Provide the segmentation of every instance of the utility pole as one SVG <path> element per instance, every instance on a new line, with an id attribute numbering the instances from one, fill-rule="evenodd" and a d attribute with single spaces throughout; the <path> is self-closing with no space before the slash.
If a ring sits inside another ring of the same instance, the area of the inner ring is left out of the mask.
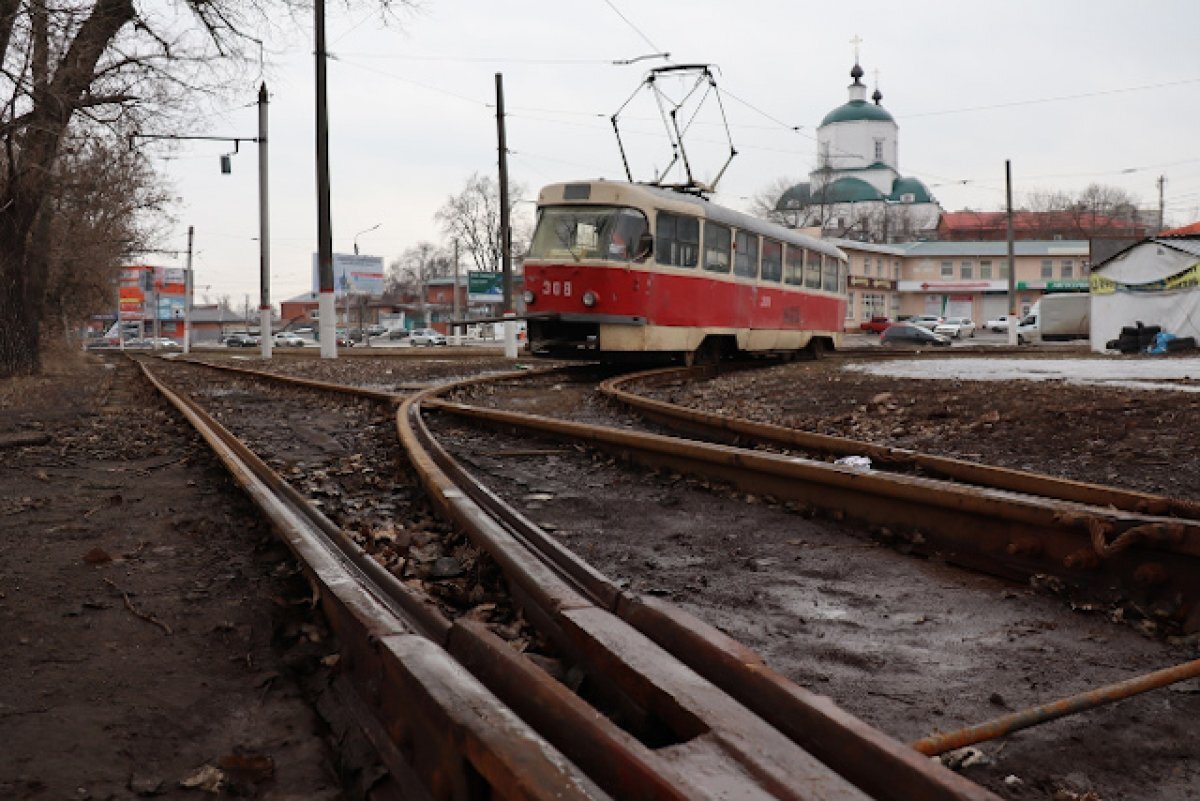
<path id="1" fill-rule="evenodd" d="M 1164 214 L 1165 210 L 1164 197 L 1165 182 L 1166 180 L 1165 175 L 1160 175 L 1157 181 L 1159 193 L 1158 226 L 1157 226 L 1159 232 L 1164 228 Z"/>
<path id="2" fill-rule="evenodd" d="M 459 251 L 459 243 L 457 239 L 454 240 L 454 272 L 453 317 L 456 322 L 460 319 L 460 274 Z M 452 333 L 455 346 L 461 345 L 461 327 L 455 324 Z"/>
<path id="3" fill-rule="evenodd" d="M 1008 345 L 1017 345 L 1016 288 L 1014 246 L 1014 230 L 1012 196 L 1011 161 L 1006 159 L 1005 166 L 1006 197 L 1007 215 L 1007 229 L 1006 234 L 1008 269 L 1008 302 L 1009 306 L 1008 325 Z"/>
<path id="4" fill-rule="evenodd" d="M 268 94 L 264 81 L 260 86 L 258 97 L 258 156 L 259 178 L 259 230 L 260 252 L 260 351 L 262 359 L 270 359 L 272 354 L 272 332 L 270 289 L 270 261 L 268 195 Z"/>
<path id="5" fill-rule="evenodd" d="M 316 143 L 318 210 L 318 242 L 319 326 L 321 358 L 337 359 L 335 291 L 334 283 L 330 199 L 327 80 L 325 21 L 325 0 L 314 0 L 315 26 L 316 94 Z"/>
<path id="6" fill-rule="evenodd" d="M 502 73 L 495 73 L 497 108 L 498 153 L 499 157 L 500 232 L 502 257 L 503 301 L 503 317 L 508 318 L 515 317 L 511 255 L 511 222 L 510 218 L 506 135 Z M 514 320 L 505 320 L 504 325 L 504 349 L 506 358 L 515 359 L 517 354 L 516 339 L 516 328 Z"/>
<path id="7" fill-rule="evenodd" d="M 191 317 L 193 301 L 194 281 L 192 272 L 193 268 L 193 251 L 194 227 L 189 225 L 187 236 L 186 267 L 185 273 L 184 330 L 183 352 L 185 355 L 190 353 L 192 333 Z"/>

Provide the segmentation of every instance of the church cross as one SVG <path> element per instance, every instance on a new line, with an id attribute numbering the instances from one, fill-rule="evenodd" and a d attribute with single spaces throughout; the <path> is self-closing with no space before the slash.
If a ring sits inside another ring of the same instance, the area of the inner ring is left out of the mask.
<path id="1" fill-rule="evenodd" d="M 859 63 L 859 46 L 863 40 L 857 34 L 849 41 L 854 47 L 854 51 L 855 63 Z"/>

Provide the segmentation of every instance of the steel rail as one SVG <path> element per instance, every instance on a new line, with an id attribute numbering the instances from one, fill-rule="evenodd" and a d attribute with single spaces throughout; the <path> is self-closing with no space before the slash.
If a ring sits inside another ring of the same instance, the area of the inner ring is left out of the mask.
<path id="1" fill-rule="evenodd" d="M 1175 498 L 1060 478 L 1026 471 L 987 465 L 954 458 L 933 455 L 907 449 L 876 445 L 848 438 L 803 431 L 798 429 L 703 411 L 645 397 L 626 388 L 637 381 L 659 384 L 679 379 L 717 375 L 714 368 L 682 368 L 672 367 L 615 377 L 601 383 L 601 392 L 658 424 L 697 435 L 732 442 L 743 440 L 837 456 L 859 455 L 870 458 L 887 469 L 918 468 L 928 474 L 980 486 L 1099 506 L 1110 505 L 1127 511 L 1200 520 L 1200 502 Z"/>
<path id="2" fill-rule="evenodd" d="M 472 379 L 429 390 L 408 401 L 408 415 L 403 408 L 397 416 L 412 421 L 411 436 L 419 440 L 434 464 L 423 468 L 431 477 L 431 490 L 436 493 L 440 486 L 453 486 L 504 526 L 505 530 L 553 570 L 557 578 L 644 635 L 875 799 L 898 801 L 920 798 L 932 801 L 985 801 L 996 796 L 842 710 L 827 698 L 801 688 L 768 667 L 756 653 L 688 613 L 656 599 L 625 592 L 497 496 L 444 450 L 418 416 L 421 402 L 435 403 L 433 397 L 480 381 Z M 449 483 L 436 475 L 436 468 L 444 471 Z M 459 501 L 457 495 L 446 499 L 447 506 Z"/>
<path id="3" fill-rule="evenodd" d="M 420 599 L 402 600 L 377 580 L 387 574 L 298 494 L 286 486 L 270 468 L 191 399 L 174 392 L 141 364 L 147 378 L 191 423 L 271 523 L 302 565 L 343 648 L 341 668 L 355 677 L 363 705 L 376 713 L 376 722 L 363 722 L 405 798 L 502 799 L 603 799 L 609 797 L 430 638 L 449 637 L 450 631 Z"/>
<path id="4" fill-rule="evenodd" d="M 803 503 L 812 508 L 879 527 L 921 549 L 937 551 L 950 562 L 1019 580 L 1047 572 L 1079 591 L 1106 598 L 1112 585 L 1153 608 L 1164 621 L 1190 631 L 1200 628 L 1200 521 L 1156 516 L 929 478 L 862 470 L 810 459 L 480 407 L 430 398 L 425 405 L 462 417 L 570 441 L 582 441 L 649 466 L 717 478 L 745 491 Z"/>
<path id="5" fill-rule="evenodd" d="M 444 633 L 445 650 L 547 740 L 613 797 L 625 799 L 689 799 L 737 797 L 863 801 L 868 797 L 766 723 L 690 671 L 606 611 L 577 596 L 548 569 L 514 545 L 494 553 L 510 578 L 517 575 L 515 590 L 531 617 L 541 620 L 577 662 L 589 664 L 595 694 L 635 721 L 624 731 L 478 623 L 466 620 L 454 621 Z M 486 540 L 504 534 L 479 511 L 462 502 L 462 493 L 447 483 L 442 497 L 455 500 L 459 523 L 475 522 Z M 949 785 L 961 784 L 961 793 L 929 797 L 975 801 L 995 801 L 994 796 L 945 770 Z M 374 707 L 396 673 L 373 670 L 365 677 L 374 694 L 367 703 Z M 410 456 L 421 473 L 428 457 L 416 448 Z M 360 643 L 348 625 L 334 626 L 350 643 Z M 226 432 L 231 444 L 252 461 L 256 458 Z M 464 380 L 460 384 L 478 383 L 494 377 Z M 502 794 L 492 787 L 496 798 L 528 796 Z M 406 728 L 404 744 L 415 734 Z M 559 781 L 546 784 L 559 793 Z M 405 417 L 404 408 L 397 415 L 398 425 Z M 270 483 L 272 473 L 260 464 Z M 368 661 L 363 655 L 348 664 Z"/>
<path id="6" fill-rule="evenodd" d="M 478 546 L 494 554 L 518 597 L 525 599 L 527 613 L 557 629 L 556 642 L 588 669 L 588 676 L 603 681 L 655 723 L 670 746 L 641 753 L 642 759 L 660 769 L 689 798 L 711 797 L 717 786 L 740 787 L 746 793 L 745 776 L 751 775 L 768 798 L 864 797 L 856 787 L 868 786 L 873 798 L 901 799 L 915 796 L 895 789 L 893 771 L 858 763 L 855 775 L 843 775 L 801 747 L 797 739 L 737 701 L 650 638 L 579 591 L 561 568 L 552 569 L 536 551 L 526 550 L 520 538 L 477 503 L 458 485 L 464 471 L 455 467 L 453 479 L 441 466 L 450 458 L 435 441 L 421 417 L 422 403 L 432 402 L 435 395 L 475 382 L 455 382 L 414 395 L 397 411 L 397 425 L 432 499 Z M 884 735 L 876 733 L 853 744 L 872 754 L 890 750 L 918 782 L 933 789 L 929 799 L 995 799 L 990 793 L 931 763 L 898 743 L 889 743 Z M 543 717 L 549 712 L 522 690 L 488 685 L 524 717 Z M 565 740 L 550 740 L 570 756 L 584 762 L 590 756 L 573 749 L 569 730 Z M 585 566 L 575 566 L 587 575 L 585 583 L 596 583 L 597 575 Z M 835 710 L 830 719 L 853 720 Z M 849 731 L 842 730 L 840 741 L 849 742 Z"/>

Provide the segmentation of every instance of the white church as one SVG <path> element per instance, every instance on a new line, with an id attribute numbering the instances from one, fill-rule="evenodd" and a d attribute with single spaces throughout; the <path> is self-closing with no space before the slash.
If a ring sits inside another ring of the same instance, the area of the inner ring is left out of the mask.
<path id="1" fill-rule="evenodd" d="M 942 209 L 919 178 L 902 176 L 898 166 L 898 126 L 892 116 L 880 103 L 882 95 L 877 86 L 869 102 L 861 79 L 864 73 L 856 58 L 852 71 L 848 102 L 829 111 L 818 128 L 817 167 L 809 175 L 809 181 L 792 186 L 779 198 L 775 209 L 789 224 L 799 228 L 819 227 L 824 235 L 873 242 L 911 241 L 934 233 Z"/>

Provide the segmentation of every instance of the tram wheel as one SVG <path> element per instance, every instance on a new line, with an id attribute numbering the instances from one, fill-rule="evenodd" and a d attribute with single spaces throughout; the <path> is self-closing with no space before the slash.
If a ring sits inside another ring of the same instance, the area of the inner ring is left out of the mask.
<path id="1" fill-rule="evenodd" d="M 821 360 L 826 354 L 828 349 L 825 338 L 813 338 L 801 352 L 804 358 L 810 360 Z"/>

